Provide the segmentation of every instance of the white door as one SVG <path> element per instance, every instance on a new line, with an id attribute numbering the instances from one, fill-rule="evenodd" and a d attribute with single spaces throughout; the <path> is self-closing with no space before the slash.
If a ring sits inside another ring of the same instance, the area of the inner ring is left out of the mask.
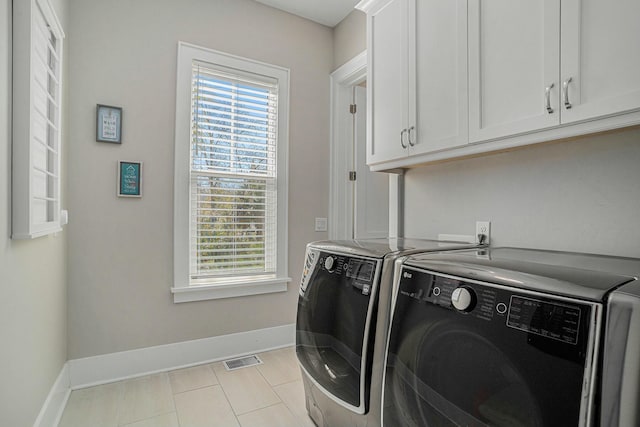
<path id="1" fill-rule="evenodd" d="M 353 222 L 354 238 L 360 239 L 367 238 L 386 237 L 389 232 L 389 175 L 385 173 L 371 172 L 366 163 L 366 89 L 361 86 L 354 86 L 354 102 L 357 111 L 353 114 L 354 134 L 353 142 L 355 154 L 354 158 L 356 175 L 356 180 L 352 181 L 355 197 Z"/>
<path id="2" fill-rule="evenodd" d="M 470 143 L 541 129 L 559 124 L 559 50 L 560 0 L 469 0 L 469 66 L 470 124 L 469 129 Z"/>
<path id="3" fill-rule="evenodd" d="M 640 2 L 636 0 L 562 0 L 561 48 L 562 60 L 561 78 L 563 83 L 567 83 L 566 94 L 567 100 L 563 99 L 562 122 L 566 123 L 633 110 L 640 108 Z"/>
<path id="4" fill-rule="evenodd" d="M 408 83 L 408 36 L 407 29 L 409 0 L 392 0 L 376 11 L 368 15 L 369 59 L 369 83 L 370 89 L 369 94 L 371 98 L 371 132 L 368 144 L 367 162 L 373 164 L 400 158 L 407 156 L 407 151 L 402 145 L 406 145 L 406 133 L 402 131 L 407 129 L 409 96 Z"/>
<path id="5" fill-rule="evenodd" d="M 416 109 L 417 118 L 416 129 L 412 131 L 409 150 L 411 155 L 444 149 L 466 144 L 468 140 L 468 89 L 467 44 L 467 0 L 425 0 L 416 2 L 415 23 Z"/>

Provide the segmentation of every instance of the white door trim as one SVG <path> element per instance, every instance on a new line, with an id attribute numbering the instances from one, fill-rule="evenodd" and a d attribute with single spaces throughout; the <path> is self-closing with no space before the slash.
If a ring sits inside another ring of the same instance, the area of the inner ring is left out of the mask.
<path id="1" fill-rule="evenodd" d="M 329 239 L 348 239 L 353 234 L 351 217 L 353 208 L 353 198 L 350 187 L 344 185 L 345 179 L 351 169 L 353 161 L 353 153 L 350 145 L 344 141 L 350 141 L 352 124 L 345 119 L 344 110 L 351 102 L 352 92 L 350 87 L 365 80 L 367 75 L 367 54 L 365 50 L 337 69 L 330 76 L 330 104 L 331 108 L 330 123 L 331 140 L 330 145 L 330 155 L 329 224 Z"/>

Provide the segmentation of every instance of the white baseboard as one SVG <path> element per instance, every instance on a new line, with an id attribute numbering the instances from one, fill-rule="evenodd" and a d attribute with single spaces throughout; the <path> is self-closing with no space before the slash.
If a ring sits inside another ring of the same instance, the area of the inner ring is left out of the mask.
<path id="1" fill-rule="evenodd" d="M 69 375 L 69 365 L 67 361 L 63 366 L 60 373 L 57 378 L 52 387 L 39 414 L 34 423 L 34 427 L 55 427 L 58 425 L 67 402 L 71 391 Z"/>
<path id="2" fill-rule="evenodd" d="M 71 389 L 78 389 L 87 387 L 200 364 L 218 361 L 233 357 L 294 345 L 295 341 L 295 324 L 280 326 L 196 340 L 139 349 L 103 355 L 71 360 L 67 362 L 69 369 L 69 383 Z"/>

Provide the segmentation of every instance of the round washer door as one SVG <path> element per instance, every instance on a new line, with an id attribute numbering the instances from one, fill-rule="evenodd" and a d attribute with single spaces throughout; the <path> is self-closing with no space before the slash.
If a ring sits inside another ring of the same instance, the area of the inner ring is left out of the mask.
<path id="1" fill-rule="evenodd" d="M 523 377 L 507 355 L 482 336 L 450 321 L 441 321 L 434 324 L 419 326 L 412 330 L 399 345 L 395 366 L 387 371 L 387 385 L 394 405 L 397 425 L 406 426 L 481 426 L 504 427 L 542 427 L 543 423 L 537 402 Z"/>

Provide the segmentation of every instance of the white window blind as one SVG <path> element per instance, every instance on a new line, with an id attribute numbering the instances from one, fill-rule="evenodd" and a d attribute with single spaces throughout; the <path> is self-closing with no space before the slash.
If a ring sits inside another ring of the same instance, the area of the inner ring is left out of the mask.
<path id="1" fill-rule="evenodd" d="M 243 276 L 275 275 L 277 267 L 277 159 L 278 83 L 276 79 L 194 61 L 192 65 L 190 201 L 190 275 L 193 280 Z"/>

